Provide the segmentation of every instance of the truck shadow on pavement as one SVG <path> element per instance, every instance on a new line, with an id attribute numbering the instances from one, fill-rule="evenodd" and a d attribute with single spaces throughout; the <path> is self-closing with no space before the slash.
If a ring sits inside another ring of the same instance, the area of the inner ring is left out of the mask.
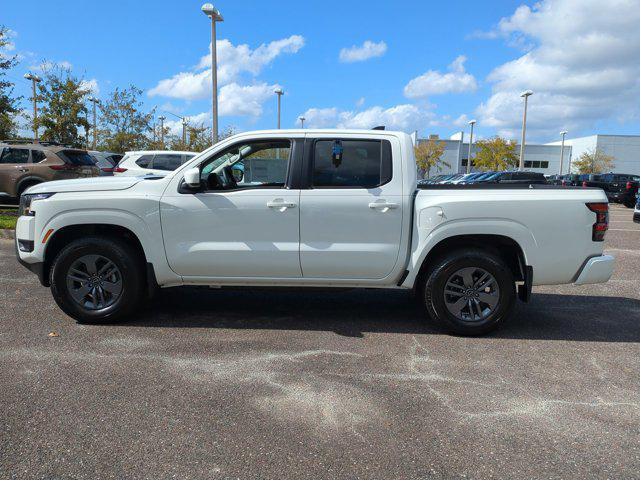
<path id="1" fill-rule="evenodd" d="M 205 288 L 182 287 L 164 290 L 144 309 L 123 325 L 141 327 L 247 329 L 330 331 L 343 336 L 362 337 L 367 333 L 429 334 L 439 335 L 447 333 L 425 315 L 419 304 L 408 292 L 379 290 L 318 290 L 282 288 L 236 289 L 213 290 Z M 547 294 L 534 294 L 530 304 L 518 303 L 513 317 L 508 324 L 489 336 L 499 338 L 609 342 L 640 342 L 640 300 L 630 298 Z"/>

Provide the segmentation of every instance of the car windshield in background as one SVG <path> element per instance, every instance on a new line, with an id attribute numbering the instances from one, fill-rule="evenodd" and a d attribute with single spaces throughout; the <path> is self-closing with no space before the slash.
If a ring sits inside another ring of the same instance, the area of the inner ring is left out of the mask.
<path id="1" fill-rule="evenodd" d="M 74 165 L 87 166 L 95 166 L 95 160 L 87 152 L 79 151 L 68 150 L 64 150 L 56 153 L 56 154 L 66 162 Z"/>

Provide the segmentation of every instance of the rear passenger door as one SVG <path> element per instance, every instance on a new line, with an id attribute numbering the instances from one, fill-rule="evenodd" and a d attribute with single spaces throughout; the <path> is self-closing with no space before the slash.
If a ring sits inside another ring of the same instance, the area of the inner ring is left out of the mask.
<path id="1" fill-rule="evenodd" d="M 147 168 L 151 169 L 152 173 L 156 173 L 162 175 L 166 175 L 167 173 L 176 169 L 184 163 L 184 156 L 180 154 L 155 154 L 152 161 L 150 166 Z"/>
<path id="2" fill-rule="evenodd" d="M 402 199 L 402 174 L 398 140 L 392 137 L 388 140 L 349 137 L 337 138 L 328 136 L 306 139 L 303 167 L 303 188 L 300 195 L 300 259 L 303 277 L 313 279 L 383 279 L 392 272 L 398 260 L 402 231 L 403 204 Z"/>

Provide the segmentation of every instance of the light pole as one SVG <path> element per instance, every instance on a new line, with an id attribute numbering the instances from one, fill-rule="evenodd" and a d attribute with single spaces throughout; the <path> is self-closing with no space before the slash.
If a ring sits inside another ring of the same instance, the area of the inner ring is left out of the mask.
<path id="1" fill-rule="evenodd" d="M 182 120 L 182 128 L 183 126 L 182 133 L 182 142 L 186 149 L 187 135 L 187 127 L 188 123 L 185 117 Z"/>
<path id="2" fill-rule="evenodd" d="M 93 150 L 96 150 L 97 146 L 97 114 L 96 105 L 99 101 L 98 99 L 92 96 L 88 98 L 89 101 L 93 103 L 93 141 L 92 146 Z"/>
<path id="3" fill-rule="evenodd" d="M 520 96 L 524 99 L 524 108 L 522 129 L 521 146 L 520 153 L 519 166 L 519 170 L 524 170 L 525 145 L 526 131 L 527 111 L 528 101 L 528 97 L 532 95 L 534 91 L 527 90 L 522 92 Z"/>
<path id="4" fill-rule="evenodd" d="M 468 122 L 471 128 L 470 131 L 470 136 L 469 147 L 468 152 L 467 167 L 466 173 L 469 174 L 471 170 L 471 161 L 472 149 L 473 139 L 474 125 L 476 124 L 476 120 L 472 120 Z"/>
<path id="5" fill-rule="evenodd" d="M 299 116 L 299 119 L 301 123 L 301 128 L 304 129 L 304 121 L 307 119 L 303 116 Z"/>
<path id="6" fill-rule="evenodd" d="M 277 129 L 281 129 L 281 98 L 283 94 L 284 96 L 284 90 L 281 88 L 277 88 L 274 92 L 277 96 Z"/>
<path id="7" fill-rule="evenodd" d="M 31 73 L 26 73 L 24 76 L 25 79 L 32 81 L 33 101 L 33 125 L 34 139 L 34 143 L 38 143 L 39 139 L 38 139 L 37 116 L 37 108 L 36 87 L 36 83 L 41 83 L 41 78 Z"/>
<path id="8" fill-rule="evenodd" d="M 212 80 L 212 142 L 215 144 L 218 140 L 218 99 L 217 76 L 217 60 L 216 37 L 216 22 L 222 22 L 224 19 L 218 10 L 210 3 L 207 3 L 201 6 L 201 11 L 211 19 L 211 58 Z"/>
<path id="9" fill-rule="evenodd" d="M 164 120 L 166 120 L 166 118 L 165 116 L 161 116 L 159 117 L 160 123 L 160 139 L 162 148 L 164 151 L 165 146 L 164 145 Z"/>
<path id="10" fill-rule="evenodd" d="M 562 175 L 563 171 L 564 150 L 565 144 L 565 137 L 568 132 L 566 131 L 561 131 L 560 134 L 562 138 L 561 146 L 560 163 L 560 167 L 559 174 Z M 570 173 L 570 172 L 571 171 L 567 172 Z"/>

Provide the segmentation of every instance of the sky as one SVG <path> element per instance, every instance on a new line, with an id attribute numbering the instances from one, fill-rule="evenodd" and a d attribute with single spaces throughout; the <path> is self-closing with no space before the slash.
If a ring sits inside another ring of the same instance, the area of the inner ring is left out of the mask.
<path id="1" fill-rule="evenodd" d="M 497 135 L 519 139 L 523 105 L 519 93 L 531 88 L 527 128 L 529 141 L 556 142 L 562 129 L 572 137 L 595 134 L 640 134 L 640 0 L 543 0 L 538 2 L 450 0 L 446 2 L 353 0 L 293 1 L 220 0 L 214 3 L 225 19 L 217 25 L 220 126 L 245 130 L 275 128 L 277 119 L 275 88 L 283 87 L 282 126 L 289 129 L 299 125 L 298 116 L 305 116 L 307 127 L 370 128 L 377 125 L 409 132 L 417 130 L 421 136 L 438 133 L 443 139 L 468 128 L 468 120 L 475 119 L 478 139 Z M 59 0 L 54 3 L 37 0 L 0 0 L 0 23 L 11 30 L 11 46 L 0 55 L 18 55 L 21 64 L 7 75 L 29 109 L 30 84 L 21 76 L 28 71 L 37 73 L 48 61 L 67 66 L 89 84 L 98 98 L 105 98 L 113 89 L 133 84 L 144 90 L 144 106 L 170 118 L 166 124 L 177 132 L 181 124 L 171 113 L 188 117 L 190 122 L 210 124 L 211 116 L 210 22 L 200 10 L 203 1 L 185 0 L 123 1 Z"/>

